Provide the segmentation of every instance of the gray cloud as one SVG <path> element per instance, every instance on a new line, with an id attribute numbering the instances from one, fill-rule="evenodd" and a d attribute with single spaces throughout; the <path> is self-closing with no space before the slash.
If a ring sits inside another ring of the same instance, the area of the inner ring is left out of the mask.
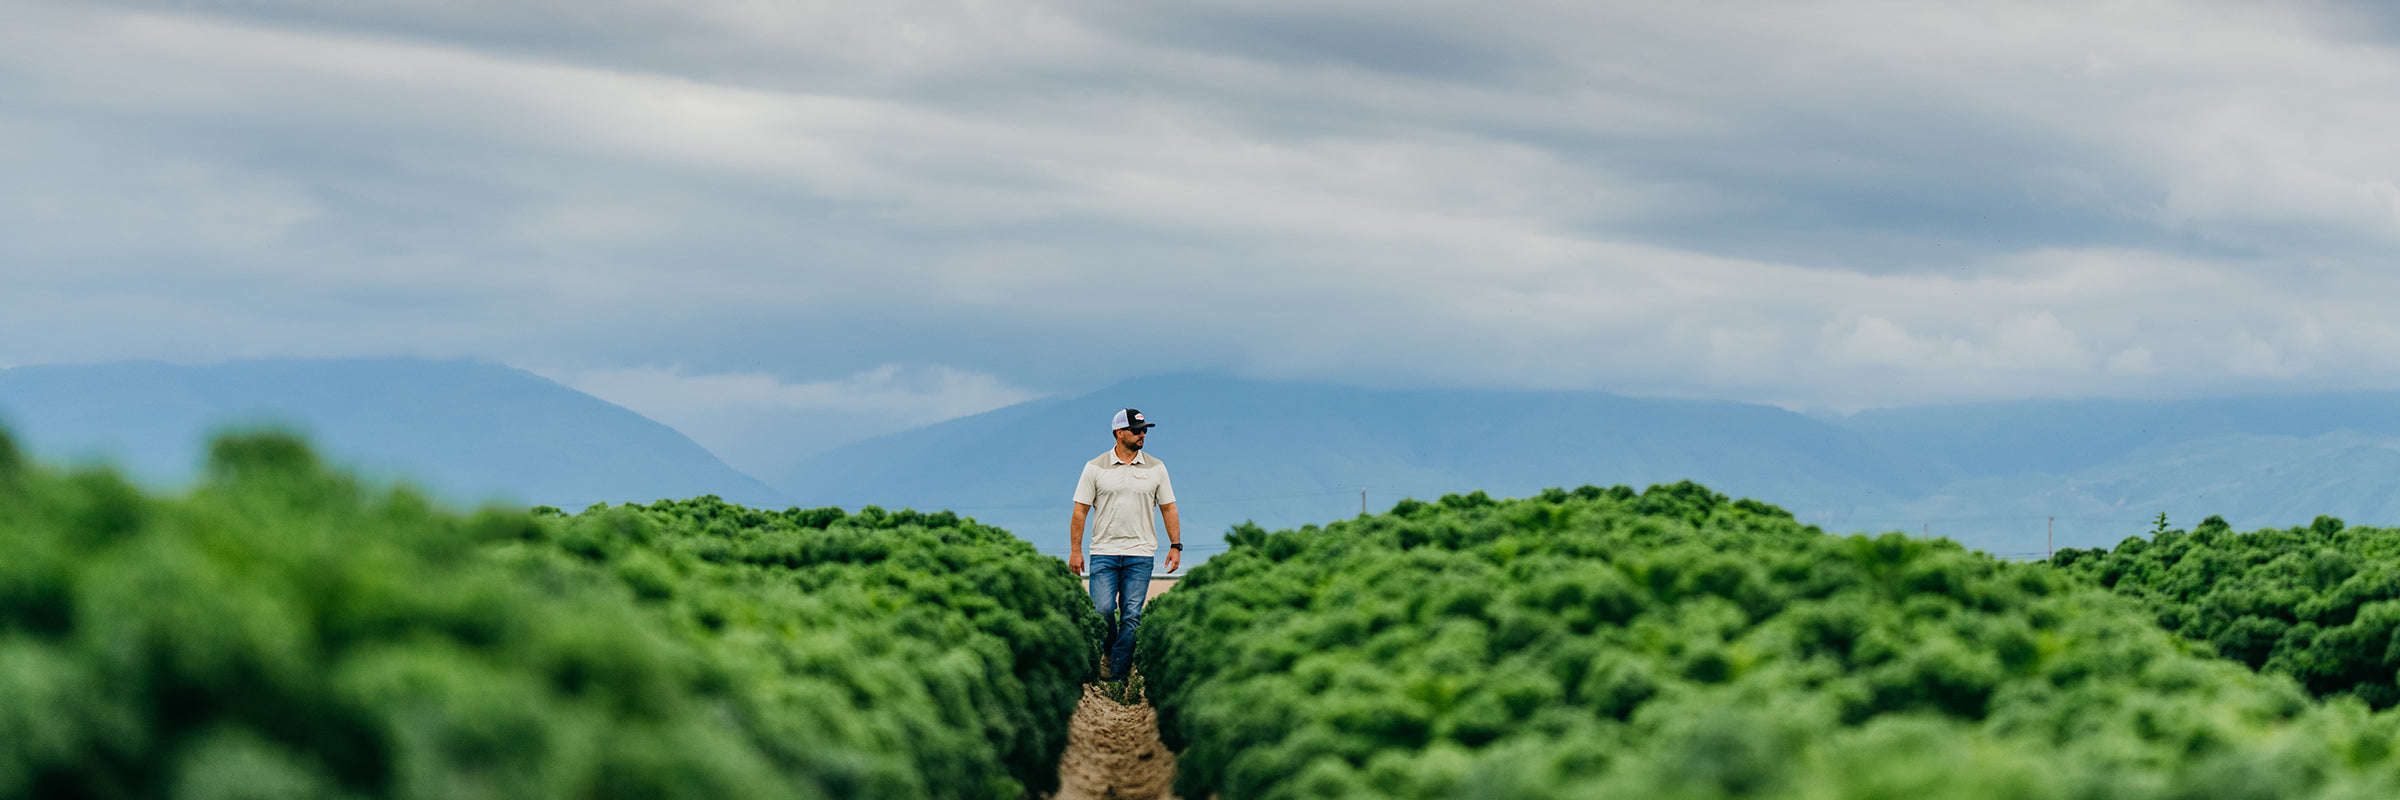
<path id="1" fill-rule="evenodd" d="M 1385 384 L 1573 387 L 1844 406 L 2030 395 L 2157 394 L 2400 383 L 2389 252 L 2400 235 L 2400 154 L 2382 142 L 2399 118 L 2400 59 L 2365 25 L 2329 8 L 2218 3 L 1539 5 L 1315 2 L 1145 6 L 1114 3 L 19 3 L 0 6 L 0 280 L 0 362 L 405 353 L 496 358 L 560 374 L 765 376 L 791 386 L 829 384 L 889 364 L 961 369 L 1034 392 L 1076 391 L 1129 375 L 1199 367 Z"/>
<path id="2" fill-rule="evenodd" d="M 765 374 L 690 374 L 681 369 L 648 367 L 552 373 L 552 379 L 625 407 L 680 430 L 740 470 L 775 480 L 811 456 L 838 445 L 1012 405 L 1039 397 L 991 376 L 944 367 L 911 369 L 888 365 L 831 381 L 793 384 Z"/>

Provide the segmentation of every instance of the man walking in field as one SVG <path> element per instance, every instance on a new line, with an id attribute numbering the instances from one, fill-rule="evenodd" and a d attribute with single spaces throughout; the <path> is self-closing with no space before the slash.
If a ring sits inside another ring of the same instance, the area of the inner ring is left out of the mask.
<path id="1" fill-rule="evenodd" d="M 1084 531 L 1088 520 L 1093 530 L 1088 584 L 1097 610 L 1111 624 L 1104 644 L 1111 681 L 1128 679 L 1140 617 L 1155 564 L 1157 545 L 1152 508 L 1163 518 L 1170 547 L 1164 564 L 1169 574 L 1180 568 L 1180 522 L 1166 465 L 1142 452 L 1148 429 L 1153 427 L 1137 409 L 1122 409 L 1111 420 L 1114 447 L 1084 465 L 1073 498 L 1069 567 L 1080 574 L 1085 571 Z"/>

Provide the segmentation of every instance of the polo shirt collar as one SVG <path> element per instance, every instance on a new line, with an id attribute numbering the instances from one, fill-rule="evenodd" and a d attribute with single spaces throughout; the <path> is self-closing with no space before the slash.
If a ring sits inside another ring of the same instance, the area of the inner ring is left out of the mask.
<path id="1" fill-rule="evenodd" d="M 1113 464 L 1126 464 L 1138 466 L 1146 464 L 1146 452 L 1137 452 L 1132 461 L 1128 462 L 1118 457 L 1114 447 L 1107 452 Z"/>

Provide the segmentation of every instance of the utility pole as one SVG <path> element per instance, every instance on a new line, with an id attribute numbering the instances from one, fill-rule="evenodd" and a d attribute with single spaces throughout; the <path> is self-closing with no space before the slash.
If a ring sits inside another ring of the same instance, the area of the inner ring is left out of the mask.
<path id="1" fill-rule="evenodd" d="M 1366 490 L 1362 488 L 1360 491 L 1361 511 L 1361 515 L 1363 516 L 1367 514 L 1367 509 Z"/>
<path id="2" fill-rule="evenodd" d="M 2046 527 L 2046 546 L 2048 550 L 2049 556 L 2055 557 L 2055 541 L 2054 536 L 2055 516 L 2047 517 L 2048 521 Z"/>

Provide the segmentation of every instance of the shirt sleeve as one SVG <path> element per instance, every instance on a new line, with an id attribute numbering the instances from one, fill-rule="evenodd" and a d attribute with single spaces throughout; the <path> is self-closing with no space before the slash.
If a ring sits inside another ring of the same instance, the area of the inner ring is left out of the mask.
<path id="1" fill-rule="evenodd" d="M 1086 463 L 1083 468 L 1073 495 L 1073 502 L 1086 505 L 1094 505 L 1097 495 L 1097 477 L 1098 471 L 1093 465 Z"/>
<path id="2" fill-rule="evenodd" d="M 1164 505 L 1175 503 L 1176 501 L 1169 473 L 1166 467 L 1162 464 L 1158 467 L 1159 481 L 1156 497 L 1157 504 Z"/>

